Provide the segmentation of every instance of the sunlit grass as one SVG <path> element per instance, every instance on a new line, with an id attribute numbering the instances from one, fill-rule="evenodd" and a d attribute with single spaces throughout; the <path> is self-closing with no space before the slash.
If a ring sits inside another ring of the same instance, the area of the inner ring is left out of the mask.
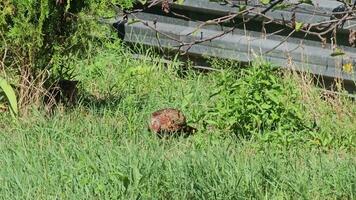
<path id="1" fill-rule="evenodd" d="M 184 78 L 178 76 L 176 66 L 133 59 L 127 52 L 110 50 L 101 52 L 93 58 L 79 62 L 77 66 L 80 85 L 80 101 L 76 107 L 64 111 L 59 108 L 52 117 L 44 115 L 42 111 L 35 111 L 15 124 L 5 116 L 1 116 L 0 131 L 0 196 L 4 199 L 252 199 L 353 199 L 356 192 L 356 166 L 354 144 L 355 105 L 347 99 L 336 108 L 334 104 L 323 101 L 314 94 L 307 100 L 300 98 L 305 105 L 305 120 L 311 119 L 312 113 L 317 113 L 319 130 L 303 135 L 296 135 L 301 139 L 291 141 L 275 140 L 271 141 L 257 135 L 250 140 L 242 139 L 228 131 L 204 124 L 208 116 L 207 111 L 215 104 L 210 97 L 215 90 L 219 79 L 224 78 L 222 73 L 199 74 L 192 71 Z M 174 107 L 182 110 L 186 115 L 190 124 L 199 130 L 197 134 L 187 138 L 174 138 L 161 140 L 147 130 L 147 122 L 150 113 L 165 107 Z M 311 112 L 310 108 L 323 105 Z M 345 115 L 341 108 L 349 110 Z"/>

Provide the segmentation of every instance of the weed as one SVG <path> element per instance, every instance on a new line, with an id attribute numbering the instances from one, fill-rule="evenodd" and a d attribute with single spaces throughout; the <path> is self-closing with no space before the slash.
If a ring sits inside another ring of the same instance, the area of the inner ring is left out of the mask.
<path id="1" fill-rule="evenodd" d="M 292 92 L 298 90 L 290 85 L 283 83 L 277 70 L 272 65 L 265 63 L 260 64 L 255 64 L 250 67 L 243 69 L 237 74 L 232 71 L 222 73 L 216 90 L 212 97 L 215 103 L 209 111 L 210 115 L 207 122 L 212 125 L 216 125 L 223 129 L 231 130 L 236 134 L 245 137 L 251 137 L 253 133 L 259 133 L 263 134 L 275 131 L 288 132 L 296 132 L 308 130 L 308 122 L 302 121 L 302 111 L 300 107 L 296 102 L 297 92 Z"/>
<path id="2" fill-rule="evenodd" d="M 13 123 L 7 115 L 0 114 L 0 196 L 5 199 L 198 199 L 354 199 L 356 177 L 354 142 L 356 105 L 348 99 L 336 96 L 330 101 L 320 98 L 322 93 L 313 86 L 309 79 L 301 81 L 303 77 L 282 75 L 268 64 L 262 63 L 243 69 L 224 69 L 221 63 L 221 72 L 203 74 L 188 70 L 183 78 L 178 76 L 176 63 L 164 64 L 159 62 L 134 58 L 117 43 L 106 43 L 96 50 L 96 54 L 85 59 L 73 61 L 77 70 L 80 96 L 78 105 L 71 109 L 56 108 L 51 116 L 45 116 L 40 109 L 29 109 L 28 116 L 20 116 L 18 123 Z M 182 110 L 191 125 L 200 131 L 188 138 L 179 137 L 162 140 L 147 130 L 147 122 L 152 112 L 166 107 L 172 107 Z M 315 120 L 319 129 L 309 131 L 307 127 Z M 238 139 L 230 132 L 245 136 Z"/>

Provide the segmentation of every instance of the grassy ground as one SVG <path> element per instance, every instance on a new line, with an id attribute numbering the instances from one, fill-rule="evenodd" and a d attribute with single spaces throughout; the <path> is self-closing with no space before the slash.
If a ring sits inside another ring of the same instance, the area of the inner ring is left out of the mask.
<path id="1" fill-rule="evenodd" d="M 133 59 L 121 49 L 100 52 L 92 57 L 77 63 L 78 78 L 81 82 L 81 99 L 78 106 L 69 110 L 58 109 L 53 116 L 45 116 L 42 111 L 34 109 L 30 115 L 14 122 L 2 113 L 0 127 L 0 196 L 4 199 L 195 199 L 352 199 L 356 196 L 355 123 L 356 107 L 353 101 L 337 97 L 325 97 L 313 87 L 289 75 L 282 81 L 283 89 L 282 93 L 296 108 L 301 109 L 302 121 L 309 121 L 317 124 L 314 130 L 294 131 L 289 129 L 249 132 L 251 137 L 242 138 L 228 126 L 209 112 L 217 111 L 224 112 L 216 101 L 225 102 L 226 96 L 221 96 L 212 100 L 210 96 L 221 86 L 221 80 L 231 75 L 232 71 L 228 70 L 224 73 L 198 74 L 190 70 L 184 78 L 179 77 L 174 64 L 167 67 L 162 64 Z M 187 138 L 159 139 L 147 130 L 147 123 L 150 113 L 165 106 L 179 108 L 187 115 L 189 123 L 199 129 L 197 134 Z M 252 120 L 247 114 L 244 119 Z"/>

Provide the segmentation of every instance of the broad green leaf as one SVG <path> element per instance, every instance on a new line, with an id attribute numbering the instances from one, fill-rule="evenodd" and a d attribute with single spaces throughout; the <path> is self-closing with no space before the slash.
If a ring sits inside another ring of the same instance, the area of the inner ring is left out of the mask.
<path id="1" fill-rule="evenodd" d="M 3 91 L 4 92 L 7 99 L 10 105 L 10 109 L 12 114 L 17 116 L 18 114 L 18 110 L 17 99 L 15 93 L 15 92 L 11 86 L 5 79 L 1 78 L 0 79 L 0 87 Z"/>

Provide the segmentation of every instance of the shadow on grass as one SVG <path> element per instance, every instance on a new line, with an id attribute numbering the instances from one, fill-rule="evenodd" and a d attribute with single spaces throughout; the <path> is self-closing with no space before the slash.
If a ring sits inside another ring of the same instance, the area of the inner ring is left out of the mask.
<path id="1" fill-rule="evenodd" d="M 89 93 L 82 93 L 81 95 L 80 93 L 79 101 L 78 103 L 82 106 L 86 108 L 96 109 L 99 110 L 112 107 L 116 107 L 121 103 L 124 98 L 124 96 L 122 95 L 107 95 L 104 97 L 99 97 Z"/>

